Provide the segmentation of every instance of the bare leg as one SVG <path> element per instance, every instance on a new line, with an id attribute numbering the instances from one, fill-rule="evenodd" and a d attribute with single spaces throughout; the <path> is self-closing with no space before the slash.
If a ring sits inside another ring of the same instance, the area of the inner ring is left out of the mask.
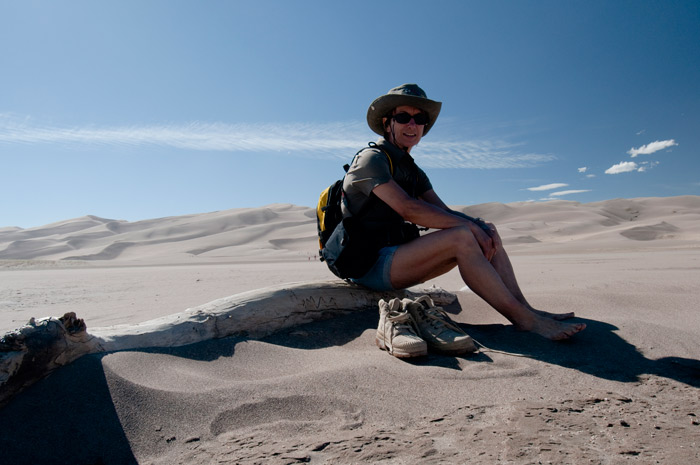
<path id="1" fill-rule="evenodd" d="M 566 339 L 585 328 L 585 324 L 564 323 L 539 314 L 515 297 L 495 267 L 484 256 L 475 238 L 468 228 L 453 228 L 429 234 L 399 247 L 393 260 L 391 271 L 392 284 L 398 288 L 408 287 L 444 273 L 456 265 L 465 283 L 476 293 L 516 326 L 520 330 L 531 331 L 553 340 Z M 498 262 L 501 269 L 506 265 L 501 258 Z M 505 272 L 507 281 L 509 272 Z"/>

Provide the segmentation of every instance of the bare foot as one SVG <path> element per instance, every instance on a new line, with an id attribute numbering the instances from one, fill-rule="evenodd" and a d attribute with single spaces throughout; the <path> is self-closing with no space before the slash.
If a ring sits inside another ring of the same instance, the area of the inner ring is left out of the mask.
<path id="1" fill-rule="evenodd" d="M 539 316 L 539 313 L 532 323 L 531 327 L 527 328 L 521 327 L 519 329 L 533 332 L 548 339 L 555 341 L 565 340 L 570 338 L 575 334 L 585 329 L 586 325 L 583 323 L 564 323 L 548 317 Z"/>
<path id="2" fill-rule="evenodd" d="M 541 316 L 555 320 L 560 321 L 576 317 L 574 312 L 562 313 L 552 313 L 540 310 L 535 309 L 531 307 L 528 308 L 536 314 Z"/>

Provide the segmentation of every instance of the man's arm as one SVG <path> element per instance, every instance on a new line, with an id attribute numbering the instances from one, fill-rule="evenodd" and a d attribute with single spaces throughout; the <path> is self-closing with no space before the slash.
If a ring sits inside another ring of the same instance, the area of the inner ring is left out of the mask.
<path id="1" fill-rule="evenodd" d="M 442 200 L 432 188 L 421 196 L 423 200 L 444 210 L 451 214 L 464 218 L 474 223 L 492 237 L 493 225 L 488 224 L 487 222 L 480 218 L 472 217 L 461 212 L 450 209 Z"/>
<path id="2" fill-rule="evenodd" d="M 500 238 L 494 226 L 489 223 L 482 222 L 488 229 L 484 229 L 476 222 L 466 215 L 454 213 L 446 206 L 432 189 L 424 193 L 421 199 L 415 199 L 411 197 L 394 181 L 390 181 L 375 187 L 372 192 L 406 220 L 424 227 L 439 229 L 446 229 L 465 225 L 469 227 L 487 259 L 490 260 L 502 245 Z"/>
<path id="3" fill-rule="evenodd" d="M 406 220 L 421 226 L 437 229 L 446 229 L 471 223 L 464 218 L 450 214 L 447 209 L 439 204 L 435 204 L 424 199 L 415 199 L 409 196 L 393 179 L 387 182 L 375 187 L 372 192 Z"/>

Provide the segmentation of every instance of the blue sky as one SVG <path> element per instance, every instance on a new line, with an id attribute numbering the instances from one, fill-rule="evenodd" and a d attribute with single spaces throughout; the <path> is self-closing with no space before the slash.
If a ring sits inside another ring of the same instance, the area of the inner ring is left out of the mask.
<path id="1" fill-rule="evenodd" d="M 375 136 L 364 121 L 369 102 L 396 85 L 415 81 L 444 106 L 436 126 L 411 153 L 431 178 L 438 194 L 450 205 L 559 199 L 589 202 L 621 197 L 700 195 L 700 1 L 361 1 L 345 2 L 313 1 L 20 1 L 0 0 L 0 170 L 0 226 L 32 227 L 89 214 L 128 221 L 278 203 L 314 206 L 322 189 L 342 175 L 342 165 Z"/>

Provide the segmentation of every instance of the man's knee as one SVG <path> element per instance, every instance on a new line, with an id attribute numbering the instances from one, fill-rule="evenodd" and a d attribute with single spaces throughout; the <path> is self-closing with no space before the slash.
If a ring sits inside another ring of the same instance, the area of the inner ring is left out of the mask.
<path id="1" fill-rule="evenodd" d="M 450 241 L 456 252 L 469 252 L 475 248 L 480 249 L 479 245 L 471 230 L 468 226 L 460 226 L 448 230 L 450 233 Z"/>

